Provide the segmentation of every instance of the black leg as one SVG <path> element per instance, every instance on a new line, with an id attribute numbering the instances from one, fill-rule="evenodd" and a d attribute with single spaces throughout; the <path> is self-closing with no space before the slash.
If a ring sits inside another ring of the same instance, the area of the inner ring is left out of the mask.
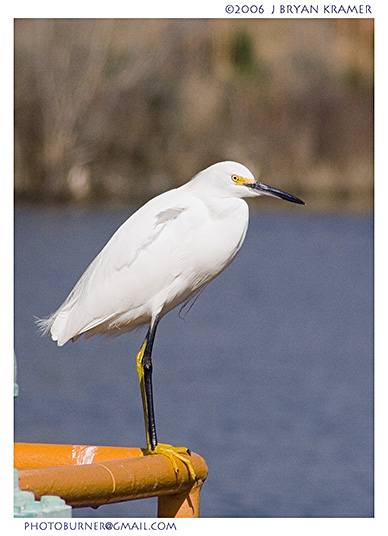
<path id="1" fill-rule="evenodd" d="M 169 458 L 173 466 L 176 475 L 179 471 L 176 458 L 182 461 L 186 466 L 193 481 L 196 481 L 196 475 L 191 461 L 187 459 L 186 455 L 190 453 L 187 448 L 181 447 L 174 447 L 170 445 L 158 443 L 156 432 L 153 400 L 152 377 L 152 350 L 156 331 L 159 320 L 157 315 L 152 322 L 142 346 L 137 355 L 136 363 L 142 398 L 144 416 L 147 447 L 143 451 L 143 455 L 161 454 Z"/>
<path id="2" fill-rule="evenodd" d="M 152 375 L 153 366 L 152 365 L 152 350 L 157 326 L 159 321 L 157 316 L 149 329 L 146 338 L 146 344 L 141 364 L 142 364 L 144 376 L 144 383 L 147 406 L 147 416 L 146 423 L 148 427 L 148 433 L 151 449 L 154 450 L 157 444 L 157 439 L 154 409 L 153 398 Z"/>

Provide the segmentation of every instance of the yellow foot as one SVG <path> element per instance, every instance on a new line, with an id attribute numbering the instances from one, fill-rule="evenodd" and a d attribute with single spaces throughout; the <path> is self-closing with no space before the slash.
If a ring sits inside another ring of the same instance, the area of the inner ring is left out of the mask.
<path id="1" fill-rule="evenodd" d="M 153 451 L 150 447 L 142 450 L 143 455 L 161 454 L 168 457 L 172 464 L 175 472 L 177 474 L 179 473 L 179 469 L 177 464 L 176 459 L 177 458 L 183 462 L 186 466 L 188 470 L 193 481 L 197 480 L 196 479 L 196 475 L 191 461 L 186 458 L 183 454 L 190 455 L 190 450 L 184 447 L 175 447 L 171 445 L 158 443 Z"/>

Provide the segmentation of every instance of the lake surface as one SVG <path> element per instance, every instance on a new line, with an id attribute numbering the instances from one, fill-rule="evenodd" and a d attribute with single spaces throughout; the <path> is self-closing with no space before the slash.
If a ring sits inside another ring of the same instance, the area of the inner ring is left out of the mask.
<path id="1" fill-rule="evenodd" d="M 204 457 L 210 470 L 201 495 L 201 517 L 373 517 L 373 220 L 371 216 L 303 214 L 299 208 L 289 213 L 252 213 L 246 242 L 233 264 L 205 289 L 189 312 L 172 311 L 160 324 L 154 348 L 154 383 L 158 439 L 162 442 L 187 446 Z M 15 346 L 18 368 L 19 397 L 15 400 L 15 437 L 16 441 L 129 446 L 145 446 L 140 393 L 134 360 L 145 334 L 142 330 L 111 340 L 97 337 L 58 347 L 48 338 L 38 335 L 33 316 L 46 316 L 59 306 L 87 266 L 131 211 L 107 209 L 22 209 L 15 212 Z M 73 517 L 155 517 L 156 498 L 89 509 L 73 510 Z"/>

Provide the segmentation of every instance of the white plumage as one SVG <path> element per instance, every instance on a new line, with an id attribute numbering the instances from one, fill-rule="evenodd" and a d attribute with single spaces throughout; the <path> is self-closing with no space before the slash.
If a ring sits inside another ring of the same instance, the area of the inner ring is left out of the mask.
<path id="1" fill-rule="evenodd" d="M 50 331 L 52 338 L 60 346 L 83 335 L 90 336 L 99 333 L 121 334 L 143 324 L 151 322 L 157 316 L 161 317 L 178 305 L 189 300 L 231 263 L 244 242 L 248 224 L 248 206 L 242 198 L 265 194 L 283 198 L 291 202 L 302 203 L 298 198 L 255 181 L 250 171 L 243 165 L 230 161 L 216 164 L 197 174 L 191 181 L 180 187 L 161 194 L 148 202 L 130 217 L 116 232 L 87 269 L 59 309 L 48 318 L 39 321 L 40 328 L 45 332 Z"/>

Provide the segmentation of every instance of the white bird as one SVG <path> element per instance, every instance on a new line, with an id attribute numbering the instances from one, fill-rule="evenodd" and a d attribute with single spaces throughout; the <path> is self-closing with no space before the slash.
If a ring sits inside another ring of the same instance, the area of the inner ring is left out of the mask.
<path id="1" fill-rule="evenodd" d="M 264 195 L 274 196 L 294 203 L 305 204 L 299 198 L 256 181 L 250 171 L 243 164 L 227 161 L 214 164 L 196 175 L 187 183 L 153 198 L 132 215 L 116 232 L 86 270 L 60 308 L 49 317 L 38 321 L 41 331 L 50 332 L 52 338 L 60 346 L 83 335 L 106 334 L 119 335 L 147 323 L 149 328 L 143 344 L 137 356 L 137 367 L 142 395 L 147 445 L 144 454 L 162 453 L 170 458 L 177 472 L 175 457 L 180 458 L 186 465 L 193 479 L 195 475 L 191 463 L 183 454 L 191 453 L 186 449 L 157 443 L 152 393 L 152 349 L 157 325 L 163 316 L 177 306 L 190 300 L 231 263 L 242 246 L 247 230 L 249 215 L 248 206 L 243 198 Z"/>

